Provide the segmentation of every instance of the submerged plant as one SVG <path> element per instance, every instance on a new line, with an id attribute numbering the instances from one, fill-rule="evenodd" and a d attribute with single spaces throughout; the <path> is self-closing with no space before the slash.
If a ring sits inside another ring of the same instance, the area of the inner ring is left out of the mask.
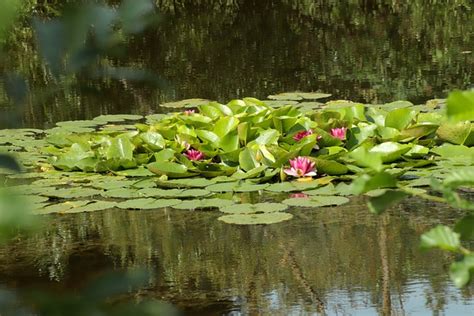
<path id="1" fill-rule="evenodd" d="M 184 154 L 189 160 L 198 161 L 204 159 L 204 155 L 201 151 L 193 149 L 188 149 Z"/>
<path id="2" fill-rule="evenodd" d="M 299 141 L 305 137 L 313 134 L 313 132 L 310 128 L 309 130 L 304 130 L 297 133 L 293 136 L 293 138 L 295 141 Z"/>
<path id="3" fill-rule="evenodd" d="M 290 165 L 290 169 L 284 169 L 284 172 L 289 175 L 299 178 L 304 177 L 309 177 L 316 176 L 316 172 L 315 163 L 308 158 L 299 156 L 294 159 L 289 160 Z"/>
<path id="4" fill-rule="evenodd" d="M 331 129 L 331 134 L 332 136 L 341 140 L 345 140 L 346 136 L 347 129 L 346 127 L 343 127 L 339 128 L 335 128 Z"/>

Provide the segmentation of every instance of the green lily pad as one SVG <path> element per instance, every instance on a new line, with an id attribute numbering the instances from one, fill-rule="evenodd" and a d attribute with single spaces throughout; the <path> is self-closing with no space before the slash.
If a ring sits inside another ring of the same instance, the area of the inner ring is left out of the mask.
<path id="1" fill-rule="evenodd" d="M 440 125 L 436 133 L 440 139 L 450 142 L 454 144 L 462 145 L 470 134 L 471 130 L 471 123 L 468 121 L 461 122 L 454 123 L 450 122 L 446 122 Z"/>
<path id="2" fill-rule="evenodd" d="M 274 203 L 267 202 L 263 203 L 249 204 L 251 203 L 236 204 L 218 208 L 222 212 L 232 214 L 246 214 L 263 213 L 278 212 L 286 210 L 288 207 L 287 205 L 279 203 Z"/>
<path id="3" fill-rule="evenodd" d="M 128 209 L 156 209 L 168 207 L 176 205 L 182 202 L 181 200 L 175 199 L 164 199 L 144 198 L 137 199 L 132 199 L 122 202 L 116 204 L 117 208 Z"/>
<path id="4" fill-rule="evenodd" d="M 188 178 L 184 179 L 172 179 L 164 181 L 159 179 L 157 181 L 157 185 L 161 187 L 165 187 L 192 188 L 201 188 L 209 186 L 216 183 L 216 179 L 196 178 Z"/>
<path id="5" fill-rule="evenodd" d="M 314 189 L 320 186 L 321 184 L 314 180 L 310 181 L 304 182 L 295 181 L 278 183 L 272 184 L 266 188 L 265 189 L 266 191 L 279 192 L 292 192 L 303 191 L 307 190 Z"/>
<path id="6" fill-rule="evenodd" d="M 312 196 L 308 198 L 291 198 L 283 200 L 282 203 L 292 206 L 307 207 L 316 207 L 333 206 L 345 204 L 350 201 L 348 198 L 339 196 Z"/>
<path id="7" fill-rule="evenodd" d="M 136 198 L 141 197 L 139 191 L 131 188 L 119 188 L 117 189 L 112 189 L 101 193 L 103 197 L 114 198 Z"/>
<path id="8" fill-rule="evenodd" d="M 97 195 L 100 195 L 103 191 L 91 188 L 74 187 L 72 188 L 67 188 L 59 189 L 52 191 L 47 190 L 49 191 L 39 194 L 51 197 L 62 198 L 67 198 L 67 199 L 83 197 L 89 197 Z"/>
<path id="9" fill-rule="evenodd" d="M 173 204 L 173 208 L 180 209 L 191 209 L 212 208 L 218 208 L 228 206 L 234 204 L 234 201 L 230 200 L 216 198 L 212 198 L 210 199 L 195 199 L 186 201 L 182 201 L 180 204 L 174 205 Z"/>
<path id="10" fill-rule="evenodd" d="M 375 146 L 369 150 L 369 153 L 375 153 L 380 154 L 381 159 L 385 163 L 392 162 L 399 159 L 402 155 L 406 153 L 411 149 L 411 145 L 406 145 L 393 142 L 385 142 Z"/>
<path id="11" fill-rule="evenodd" d="M 228 224 L 245 225 L 274 224 L 289 220 L 294 217 L 291 213 L 277 212 L 271 212 L 273 213 L 249 214 L 237 214 L 225 215 L 218 218 L 218 220 Z"/>
<path id="12" fill-rule="evenodd" d="M 144 117 L 141 115 L 121 114 L 117 114 L 113 115 L 101 115 L 93 119 L 94 121 L 98 121 L 99 123 L 116 122 L 121 122 L 129 120 L 134 121 L 140 120 Z"/>
<path id="13" fill-rule="evenodd" d="M 49 205 L 43 208 L 37 209 L 34 210 L 33 214 L 37 214 L 38 215 L 42 214 L 61 213 L 65 213 L 69 211 L 73 211 L 73 209 L 79 208 L 86 205 L 90 203 L 91 202 L 86 200 L 82 201 L 83 200 L 79 201 L 69 201 L 57 204 L 55 204 Z"/>
<path id="14" fill-rule="evenodd" d="M 89 203 L 85 205 L 79 207 L 75 207 L 67 210 L 66 213 L 76 213 L 91 212 L 104 210 L 109 209 L 116 207 L 117 203 L 116 202 L 108 201 L 102 201 L 98 200 L 96 201 L 92 201 Z"/>

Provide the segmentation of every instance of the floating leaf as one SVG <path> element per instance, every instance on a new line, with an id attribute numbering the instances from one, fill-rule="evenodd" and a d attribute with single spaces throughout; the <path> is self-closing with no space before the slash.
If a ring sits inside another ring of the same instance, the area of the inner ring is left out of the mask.
<path id="1" fill-rule="evenodd" d="M 385 163 L 394 161 L 400 158 L 404 154 L 410 150 L 411 146 L 397 143 L 393 142 L 384 142 L 370 149 L 368 153 L 373 153 L 380 154 L 381 159 Z"/>
<path id="2" fill-rule="evenodd" d="M 459 122 L 455 123 L 451 122 L 445 122 L 439 126 L 436 133 L 440 139 L 450 142 L 454 144 L 462 145 L 470 134 L 471 130 L 471 124 L 468 120 L 463 122 Z"/>
<path id="3" fill-rule="evenodd" d="M 57 204 L 49 205 L 43 208 L 37 209 L 32 213 L 34 214 L 42 214 L 61 213 L 65 213 L 72 210 L 86 205 L 90 203 L 91 202 L 86 200 L 84 201 L 69 201 Z"/>
<path id="4" fill-rule="evenodd" d="M 211 208 L 218 208 L 228 206 L 233 204 L 235 203 L 231 200 L 222 199 L 216 198 L 213 198 L 209 199 L 197 199 L 185 201 L 183 201 L 179 204 L 175 205 L 173 205 L 173 208 L 182 209 L 190 209 Z"/>
<path id="5" fill-rule="evenodd" d="M 271 212 L 273 213 L 251 214 L 237 214 L 225 215 L 218 218 L 218 220 L 228 224 L 245 225 L 273 224 L 289 220 L 294 216 L 290 213 L 278 212 Z"/>
<path id="6" fill-rule="evenodd" d="M 113 115 L 101 115 L 97 117 L 96 117 L 92 120 L 99 121 L 99 123 L 108 122 L 122 122 L 127 120 L 131 120 L 134 121 L 142 119 L 144 117 L 141 115 L 121 114 L 117 114 Z"/>
<path id="7" fill-rule="evenodd" d="M 69 198 L 90 197 L 96 195 L 100 195 L 103 191 L 91 188 L 88 188 L 77 187 L 73 188 L 69 188 L 59 189 L 53 191 L 49 191 L 45 193 L 41 194 L 44 195 L 51 197 L 64 198 Z"/>
<path id="8" fill-rule="evenodd" d="M 156 209 L 168 207 L 177 205 L 177 204 L 181 203 L 181 200 L 175 199 L 164 199 L 144 198 L 140 198 L 138 199 L 131 199 L 123 202 L 117 203 L 117 207 L 124 209 Z"/>
<path id="9" fill-rule="evenodd" d="M 291 198 L 283 200 L 282 203 L 292 206 L 305 207 L 321 207 L 335 205 L 333 206 L 344 204 L 349 202 L 349 199 L 345 197 L 335 196 L 312 196 L 308 198 L 303 197 L 301 198 Z"/>
<path id="10" fill-rule="evenodd" d="M 287 205 L 279 203 L 272 203 L 267 202 L 263 203 L 249 204 L 251 203 L 236 204 L 218 208 L 221 212 L 233 214 L 246 214 L 263 213 L 278 212 L 286 210 L 288 207 Z"/>
<path id="11" fill-rule="evenodd" d="M 285 182 L 272 184 L 266 188 L 265 189 L 265 190 L 275 192 L 289 192 L 302 191 L 316 188 L 321 185 L 321 184 L 314 180 L 306 182 L 293 181 L 291 182 Z"/>

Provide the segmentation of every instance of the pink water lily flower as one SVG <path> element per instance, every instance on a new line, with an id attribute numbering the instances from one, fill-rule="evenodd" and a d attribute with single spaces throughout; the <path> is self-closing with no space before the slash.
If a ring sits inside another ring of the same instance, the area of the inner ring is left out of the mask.
<path id="1" fill-rule="evenodd" d="M 291 168 L 282 170 L 287 174 L 296 177 L 300 178 L 301 177 L 305 177 L 316 176 L 316 172 L 315 163 L 308 158 L 299 156 L 294 159 L 289 160 L 290 166 Z"/>
<path id="2" fill-rule="evenodd" d="M 201 151 L 193 149 L 188 149 L 184 154 L 187 158 L 191 160 L 196 161 L 204 159 L 204 155 Z"/>
<path id="3" fill-rule="evenodd" d="M 189 109 L 191 110 L 186 110 L 182 113 L 185 115 L 190 115 L 195 113 L 195 110 L 193 109 Z"/>
<path id="4" fill-rule="evenodd" d="M 341 140 L 344 140 L 346 137 L 346 133 L 347 129 L 346 127 L 342 127 L 340 128 L 335 128 L 331 129 L 331 134 L 332 136 Z"/>
<path id="5" fill-rule="evenodd" d="M 305 137 L 313 134 L 313 132 L 310 128 L 309 130 L 304 130 L 297 133 L 293 136 L 293 138 L 295 141 L 299 141 L 303 138 Z"/>

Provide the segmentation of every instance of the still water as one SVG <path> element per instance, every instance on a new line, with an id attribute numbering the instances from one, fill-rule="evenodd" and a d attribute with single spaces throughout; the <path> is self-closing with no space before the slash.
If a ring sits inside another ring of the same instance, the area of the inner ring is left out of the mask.
<path id="1" fill-rule="evenodd" d="M 382 103 L 404 98 L 418 104 L 430 99 L 446 97 L 448 90 L 469 88 L 474 82 L 474 10 L 470 0 L 437 1 L 433 0 L 399 1 L 377 0 L 324 1 L 304 0 L 156 0 L 162 18 L 158 27 L 132 39 L 125 55 L 104 60 L 105 65 L 141 67 L 151 70 L 168 83 L 164 88 L 153 88 L 125 80 L 93 79 L 83 73 L 72 79 L 77 85 L 72 85 L 50 98 L 38 97 L 30 99 L 24 112 L 19 119 L 21 126 L 45 128 L 60 120 L 86 119 L 107 113 L 133 113 L 146 114 L 160 111 L 159 103 L 197 97 L 226 102 L 231 99 L 251 96 L 263 99 L 270 94 L 297 90 L 333 93 L 333 98 L 372 103 Z M 9 53 L 0 69 L 14 69 L 27 76 L 31 87 L 40 91 L 54 83 L 47 69 L 40 64 L 40 58 L 34 49 L 34 40 L 27 37 L 25 41 L 11 43 Z"/>
<path id="2" fill-rule="evenodd" d="M 216 221 L 219 211 L 181 211 L 170 209 L 147 211 L 112 211 L 52 217 L 47 229 L 36 235 L 0 248 L 0 277 L 5 287 L 45 287 L 63 292 L 76 290 L 97 274 L 111 269 L 146 267 L 152 272 L 147 288 L 134 295 L 134 299 L 153 298 L 172 302 L 188 315 L 257 314 L 297 315 L 306 314 L 352 315 L 428 315 L 432 314 L 469 315 L 474 308 L 474 292 L 472 287 L 461 290 L 454 288 L 447 276 L 447 268 L 453 258 L 445 253 L 433 251 L 422 254 L 419 249 L 419 235 L 439 222 L 450 223 L 459 213 L 439 205 L 426 204 L 411 200 L 398 206 L 383 216 L 370 215 L 362 199 L 354 199 L 351 204 L 339 207 L 314 209 L 293 208 L 294 220 L 267 226 L 233 226 Z"/>
<path id="3" fill-rule="evenodd" d="M 51 223 L 44 231 L 0 247 L 0 278 L 2 285 L 10 288 L 40 286 L 62 291 L 78 289 L 89 279 L 103 271 L 134 267 L 146 267 L 153 273 L 147 288 L 133 298 L 156 298 L 171 302 L 190 315 L 252 314 L 411 315 L 470 315 L 474 309 L 473 287 L 462 290 L 455 289 L 447 276 L 449 264 L 454 258 L 442 252 L 419 252 L 419 235 L 439 223 L 451 223 L 459 215 L 454 210 L 413 200 L 407 201 L 383 216 L 371 216 L 362 200 L 354 200 L 351 204 L 340 207 L 309 210 L 293 209 L 294 220 L 274 225 L 245 227 L 224 224 L 216 220 L 218 211 L 179 211 L 170 209 L 138 212 L 121 210 L 50 217 Z M 108 113 L 160 113 L 159 102 L 199 97 L 221 101 L 248 96 L 263 98 L 272 93 L 296 90 L 330 92 L 335 97 L 376 104 L 405 98 L 416 103 L 445 96 L 449 90 L 469 87 L 473 82 L 474 12 L 470 1 L 322 1 L 269 1 L 253 0 L 203 1 L 156 1 L 164 16 L 158 28 L 132 40 L 128 53 L 119 63 L 149 68 L 168 82 L 168 87 L 158 89 L 126 81 L 97 80 L 85 86 L 66 90 L 47 100 L 30 99 L 19 119 L 20 126 L 47 128 L 57 121 L 89 118 Z M 32 49 L 32 43 L 11 46 L 10 64 L 30 77 L 30 84 L 35 87 L 48 86 L 48 76 Z"/>

